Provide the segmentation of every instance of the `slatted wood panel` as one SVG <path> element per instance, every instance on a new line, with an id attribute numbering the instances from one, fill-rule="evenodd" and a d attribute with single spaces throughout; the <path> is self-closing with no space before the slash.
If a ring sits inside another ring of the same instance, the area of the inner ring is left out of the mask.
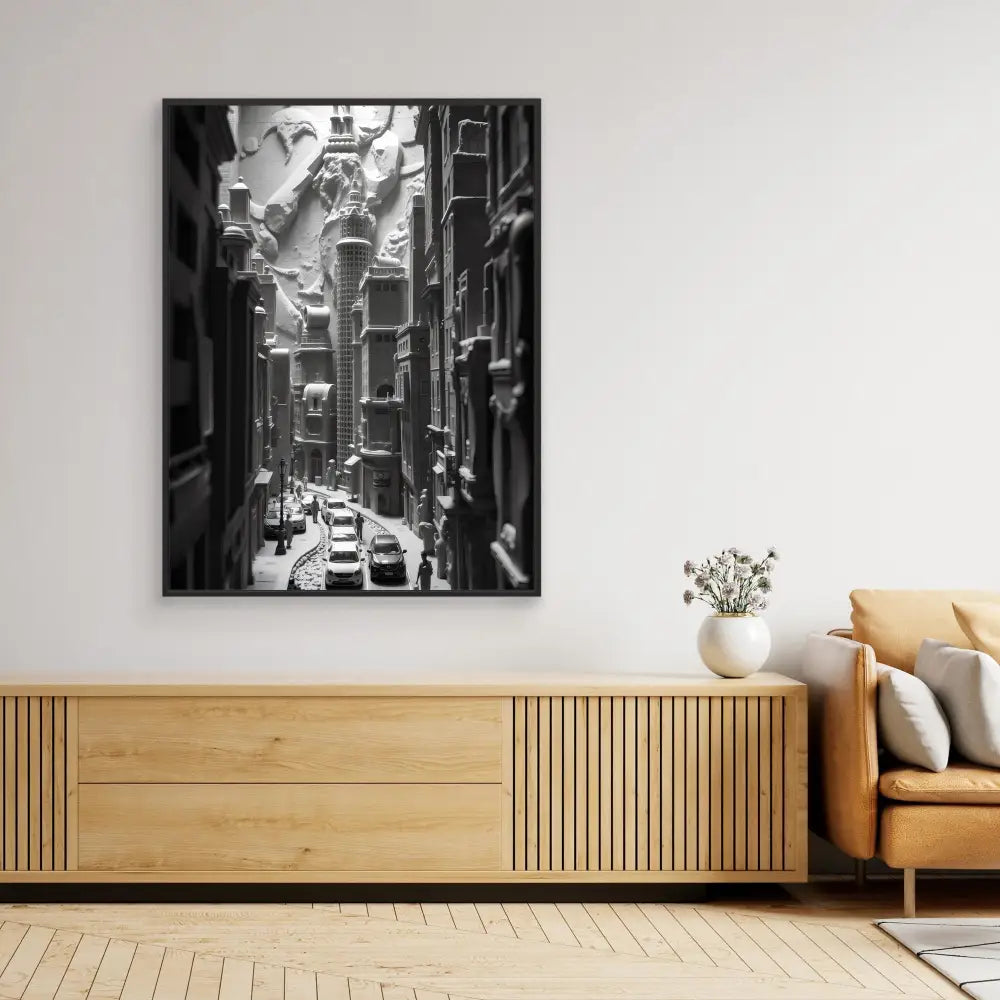
<path id="1" fill-rule="evenodd" d="M 50 696 L 2 697 L 0 713 L 3 794 L 2 799 L 2 846 L 0 871 L 64 871 L 74 867 L 69 845 L 76 840 L 70 822 L 69 796 L 75 796 L 74 761 L 68 761 L 67 748 L 73 744 L 69 738 L 75 716 L 75 699 Z"/>
<path id="2" fill-rule="evenodd" d="M 505 769 L 511 788 L 505 798 L 504 855 L 513 858 L 514 871 L 626 871 L 785 872 L 797 870 L 803 861 L 804 776 L 800 763 L 804 705 L 798 698 L 722 696 L 685 697 L 528 697 L 511 699 Z"/>

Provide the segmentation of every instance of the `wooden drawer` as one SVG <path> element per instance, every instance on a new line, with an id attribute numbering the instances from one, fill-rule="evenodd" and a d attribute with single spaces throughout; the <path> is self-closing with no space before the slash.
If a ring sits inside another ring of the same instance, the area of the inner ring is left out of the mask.
<path id="1" fill-rule="evenodd" d="M 79 699 L 79 781 L 92 783 L 181 782 L 419 782 L 498 783 L 501 779 L 501 699 L 497 697 L 333 697 L 97 697 Z"/>
<path id="2" fill-rule="evenodd" d="M 268 872 L 290 870 L 357 872 L 479 870 L 500 869 L 500 787 L 496 785 L 329 785 L 297 784 L 191 785 L 81 785 L 79 807 L 79 865 L 81 870 L 114 871 L 229 871 Z"/>

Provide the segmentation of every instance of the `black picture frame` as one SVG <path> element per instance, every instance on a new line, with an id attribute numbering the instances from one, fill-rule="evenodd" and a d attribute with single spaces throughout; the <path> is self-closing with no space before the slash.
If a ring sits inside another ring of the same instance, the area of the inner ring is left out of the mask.
<path id="1" fill-rule="evenodd" d="M 170 291 L 171 254 L 168 247 L 171 222 L 171 162 L 176 152 L 172 124 L 172 113 L 179 108 L 244 105 L 326 106 L 335 103 L 331 98 L 282 97 L 278 98 L 254 97 L 224 98 L 165 98 L 162 102 L 162 270 L 161 452 L 162 472 L 161 597 L 240 597 L 387 598 L 391 599 L 472 597 L 485 598 L 541 597 L 542 593 L 542 497 L 541 452 L 542 405 L 541 392 L 541 316 L 542 184 L 541 99 L 520 97 L 495 98 L 357 97 L 336 99 L 348 105 L 520 105 L 532 108 L 531 124 L 532 136 L 531 181 L 534 194 L 533 255 L 534 338 L 532 364 L 533 421 L 532 436 L 532 513 L 534 526 L 531 550 L 532 568 L 530 585 L 514 589 L 470 589 L 316 590 L 279 589 L 269 590 L 206 587 L 197 589 L 175 586 L 171 571 L 171 497 L 170 493 L 171 419 L 172 312 Z"/>

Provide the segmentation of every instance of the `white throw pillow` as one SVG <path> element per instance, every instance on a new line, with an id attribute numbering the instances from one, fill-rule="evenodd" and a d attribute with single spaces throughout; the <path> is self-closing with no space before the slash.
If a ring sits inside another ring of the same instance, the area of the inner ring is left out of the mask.
<path id="1" fill-rule="evenodd" d="M 881 744 L 902 762 L 939 772 L 947 767 L 950 753 L 951 737 L 947 718 L 935 695 L 923 681 L 905 671 L 877 663 L 878 733 Z"/>
<path id="2" fill-rule="evenodd" d="M 968 760 L 990 767 L 1000 768 L 1000 665 L 986 653 L 953 647 L 938 640 L 926 639 L 920 647 L 915 666 L 915 675 L 925 682 L 941 703 L 950 724 L 954 746 Z"/>

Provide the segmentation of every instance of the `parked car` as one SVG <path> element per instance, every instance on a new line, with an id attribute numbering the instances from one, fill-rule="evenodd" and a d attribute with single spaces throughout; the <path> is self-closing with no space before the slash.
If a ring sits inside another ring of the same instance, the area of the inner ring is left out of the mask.
<path id="1" fill-rule="evenodd" d="M 306 512 L 311 514 L 312 508 L 312 504 L 317 501 L 316 495 L 308 492 L 304 492 L 299 500 Z"/>
<path id="2" fill-rule="evenodd" d="M 326 580 L 326 589 L 334 589 L 340 587 L 363 589 L 364 585 L 364 576 L 361 561 L 360 551 L 357 545 L 351 542 L 337 541 L 331 545 L 327 555 Z"/>
<path id="3" fill-rule="evenodd" d="M 335 511 L 344 511 L 348 510 L 346 502 L 342 499 L 336 498 L 327 498 L 322 508 L 322 513 L 325 521 L 329 524 Z"/>
<path id="4" fill-rule="evenodd" d="M 297 502 L 285 503 L 285 518 L 292 523 L 294 533 L 304 533 L 306 530 L 306 517 L 302 505 Z"/>
<path id="5" fill-rule="evenodd" d="M 334 511 L 329 517 L 328 522 L 331 529 L 348 528 L 355 531 L 355 519 L 353 513 L 346 509 Z"/>
<path id="6" fill-rule="evenodd" d="M 405 580 L 407 575 L 406 565 L 403 557 L 406 550 L 402 549 L 397 537 L 386 532 L 373 537 L 369 543 L 367 554 L 370 576 L 373 582 L 377 579 L 392 580 Z"/>
<path id="7" fill-rule="evenodd" d="M 264 520 L 264 537 L 267 539 L 278 538 L 280 534 L 280 509 L 278 504 L 270 504 L 266 510 Z"/>
<path id="8" fill-rule="evenodd" d="M 349 529 L 342 526 L 331 529 L 330 536 L 331 543 L 337 541 L 345 541 L 350 542 L 360 547 L 360 542 L 356 533 L 353 527 Z"/>

